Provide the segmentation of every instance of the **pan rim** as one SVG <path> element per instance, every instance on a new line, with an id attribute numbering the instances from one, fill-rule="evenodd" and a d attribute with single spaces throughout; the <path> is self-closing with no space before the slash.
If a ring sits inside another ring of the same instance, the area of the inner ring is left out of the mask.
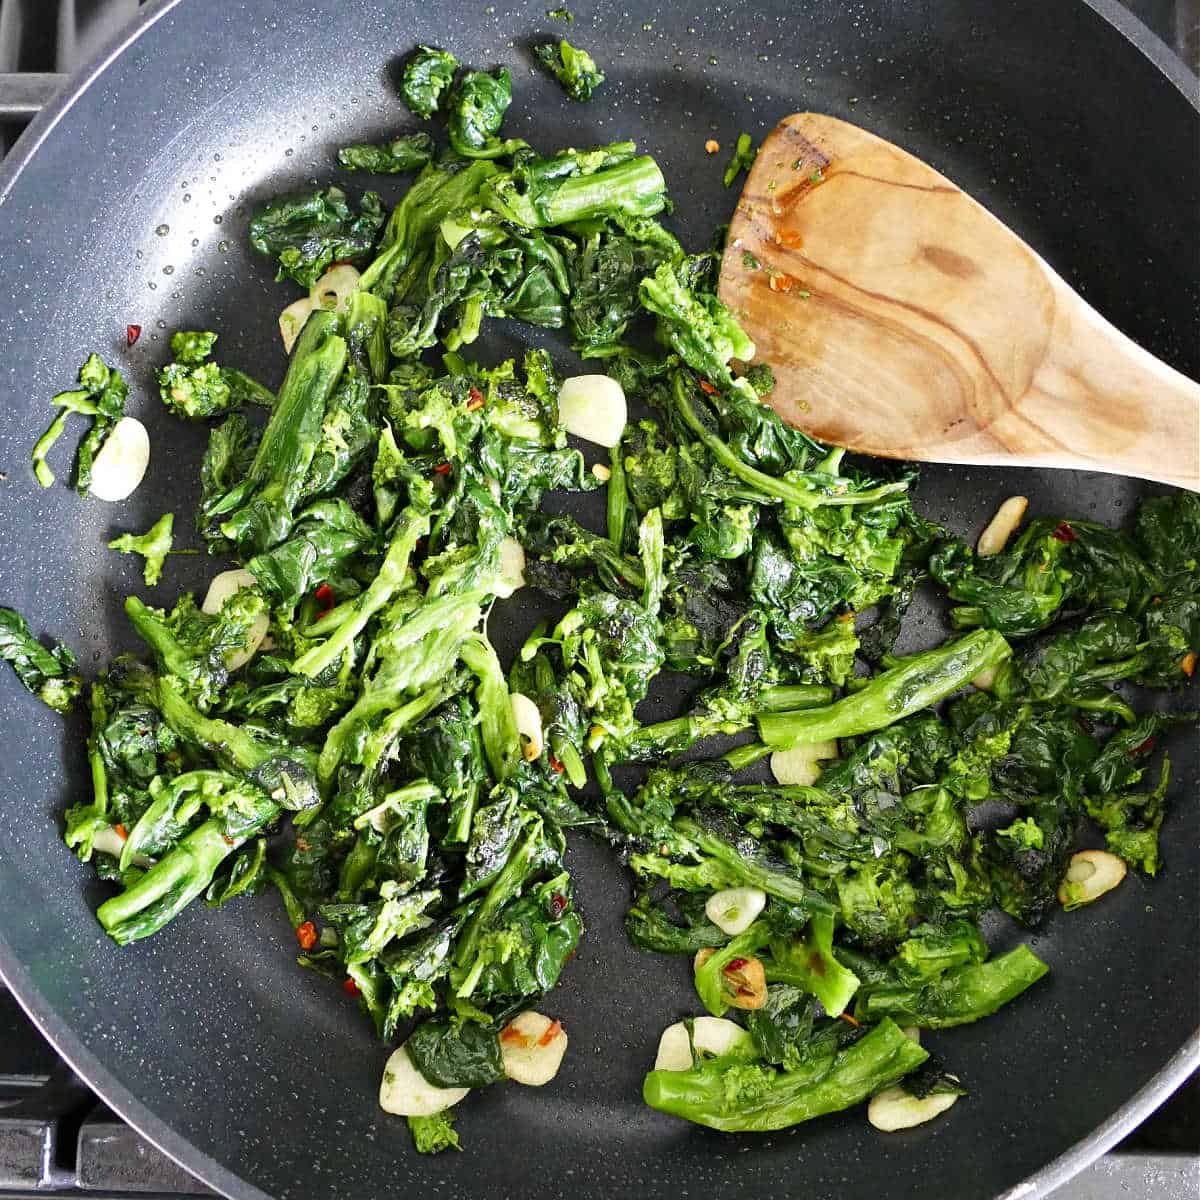
<path id="1" fill-rule="evenodd" d="M 60 1018 L 31 979 L 0 930 L 0 977 L 29 1018 L 76 1074 L 88 1084 L 107 1105 L 156 1148 L 214 1190 L 233 1200 L 273 1200 L 270 1196 L 176 1132 L 109 1072 L 71 1027 Z M 1200 1067 L 1200 1031 L 1193 1031 L 1169 1061 L 1140 1089 L 1094 1130 L 1019 1184 L 1006 1191 L 996 1200 L 1039 1200 L 1076 1175 L 1136 1128 Z M 0 165 L 0 212 L 20 176 L 57 125 L 113 62 L 183 0 L 154 0 L 74 77 L 68 87 L 35 118 Z M 1200 117 L 1200 91 L 1195 74 L 1146 26 L 1117 0 L 1081 0 L 1147 59 Z"/>

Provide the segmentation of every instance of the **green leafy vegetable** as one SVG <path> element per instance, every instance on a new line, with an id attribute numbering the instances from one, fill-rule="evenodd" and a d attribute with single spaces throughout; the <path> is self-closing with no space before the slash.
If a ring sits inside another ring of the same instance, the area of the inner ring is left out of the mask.
<path id="1" fill-rule="evenodd" d="M 401 96 L 404 102 L 415 115 L 427 119 L 438 111 L 441 98 L 450 86 L 458 66 L 458 59 L 444 50 L 421 45 L 410 57 L 404 67 L 400 88 Z"/>
<path id="2" fill-rule="evenodd" d="M 546 43 L 535 48 L 535 54 L 540 63 L 555 77 L 569 97 L 575 101 L 587 102 L 605 78 L 588 52 L 573 46 L 563 38 L 557 43 Z"/>
<path id="3" fill-rule="evenodd" d="M 26 620 L 12 609 L 0 607 L 0 657 L 9 663 L 26 690 L 56 711 L 64 714 L 70 711 L 82 688 L 82 683 L 76 669 L 76 658 L 68 647 L 59 643 L 47 649 L 35 638 Z"/>
<path id="4" fill-rule="evenodd" d="M 141 535 L 126 533 L 109 542 L 107 547 L 122 553 L 137 553 L 144 558 L 143 576 L 146 584 L 151 587 L 159 582 L 165 560 L 172 548 L 174 513 L 166 513 L 145 533 Z"/>

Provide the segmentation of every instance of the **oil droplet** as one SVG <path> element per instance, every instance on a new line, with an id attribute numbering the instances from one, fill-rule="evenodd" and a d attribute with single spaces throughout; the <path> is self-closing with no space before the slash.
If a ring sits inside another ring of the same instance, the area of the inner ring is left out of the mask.
<path id="1" fill-rule="evenodd" d="M 153 280 L 148 283 L 149 290 L 157 290 L 157 285 Z"/>
<path id="2" fill-rule="evenodd" d="M 708 65 L 713 66 L 718 65 L 718 60 L 716 56 L 710 55 L 707 60 Z"/>
<path id="3" fill-rule="evenodd" d="M 167 327 L 165 320 L 160 319 L 156 321 L 157 328 L 162 329 L 166 329 Z"/>
<path id="4" fill-rule="evenodd" d="M 192 198 L 190 193 L 185 193 L 182 199 L 184 203 L 190 202 L 191 198 Z"/>
<path id="5" fill-rule="evenodd" d="M 155 234 L 160 237 L 163 237 L 170 233 L 170 228 L 168 224 L 162 223 L 155 228 Z"/>
<path id="6" fill-rule="evenodd" d="M 289 147 L 285 149 L 284 153 L 285 157 L 290 157 L 294 155 L 294 149 Z"/>
<path id="7" fill-rule="evenodd" d="M 214 215 L 213 222 L 214 224 L 219 225 L 223 222 L 223 218 L 221 214 Z"/>
<path id="8" fill-rule="evenodd" d="M 192 247 L 199 247 L 200 243 L 199 239 L 195 238 L 191 242 Z"/>
<path id="9" fill-rule="evenodd" d="M 164 276 L 169 276 L 174 274 L 175 268 L 173 265 L 168 264 L 162 268 L 162 272 Z"/>
<path id="10" fill-rule="evenodd" d="M 228 249 L 229 243 L 225 240 L 221 240 L 218 244 L 217 248 L 220 253 L 224 254 Z"/>

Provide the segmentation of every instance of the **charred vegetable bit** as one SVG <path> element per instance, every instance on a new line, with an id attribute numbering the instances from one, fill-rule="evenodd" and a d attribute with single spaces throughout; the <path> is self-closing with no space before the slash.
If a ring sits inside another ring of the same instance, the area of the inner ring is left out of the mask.
<path id="1" fill-rule="evenodd" d="M 1145 500 L 1128 530 L 1040 515 L 984 556 L 919 514 L 912 469 L 853 460 L 785 425 L 766 402 L 773 375 L 716 291 L 718 253 L 688 254 L 659 219 L 671 209 L 660 166 L 629 141 L 546 153 L 502 132 L 513 89 L 507 68 L 463 69 L 447 51 L 420 46 L 402 68 L 401 97 L 418 117 L 445 114 L 448 149 L 426 131 L 340 151 L 345 168 L 414 176 L 393 208 L 322 185 L 263 203 L 250 219 L 250 244 L 310 294 L 278 394 L 213 361 L 214 332 L 179 331 L 157 379 L 165 406 L 186 419 L 216 418 L 202 463 L 197 528 L 211 551 L 232 560 L 206 596 L 159 609 L 131 596 L 125 610 L 145 654 L 117 659 L 89 687 L 91 796 L 66 812 L 66 844 L 114 887 L 98 919 L 120 944 L 159 933 L 200 897 L 213 909 L 270 887 L 286 911 L 288 949 L 355 1003 L 393 1051 L 380 1102 L 407 1120 L 420 1153 L 459 1147 L 449 1106 L 501 1079 L 547 1085 L 568 1041 L 544 996 L 569 969 L 584 929 L 567 864 L 567 829 L 590 831 L 613 843 L 637 884 L 625 926 L 635 946 L 692 962 L 699 1017 L 671 1026 L 643 1097 L 661 1111 L 726 1132 L 778 1130 L 877 1097 L 873 1121 L 894 1129 L 943 1111 L 962 1088 L 901 1026 L 933 1030 L 983 1019 L 1008 1003 L 1035 1005 L 1047 966 L 1024 944 L 992 956 L 980 926 L 997 909 L 1033 930 L 1051 916 L 1083 923 L 1130 869 L 1153 875 L 1170 855 L 1167 742 L 1189 713 L 1139 712 L 1127 685 L 1191 689 L 1200 647 L 1200 496 L 1178 493 Z M 70 650 L 42 646 L 15 611 L 0 608 L 0 651 L 29 691 L 64 713 L 82 688 Z M 79 482 L 124 405 L 125 382 L 93 354 L 33 457 L 40 482 L 52 481 L 45 456 L 72 411 L 95 420 L 79 453 Z M 486 343 L 493 318 L 563 332 L 587 366 L 537 348 L 501 362 Z M 950 598 L 950 629 L 915 653 L 898 652 L 908 607 L 928 581 Z M 487 635 L 510 622 L 503 605 L 523 585 L 554 608 L 507 663 Z M 563 41 L 540 54 L 577 100 L 602 80 L 590 59 Z M 171 514 L 112 548 L 144 555 L 146 583 L 156 582 L 173 533 Z M 562 495 L 604 487 L 586 522 L 566 514 Z M 610 398 L 607 422 L 580 420 L 581 396 Z M 569 439 L 603 424 L 604 462 Z M 753 161 L 743 134 L 725 182 Z"/>

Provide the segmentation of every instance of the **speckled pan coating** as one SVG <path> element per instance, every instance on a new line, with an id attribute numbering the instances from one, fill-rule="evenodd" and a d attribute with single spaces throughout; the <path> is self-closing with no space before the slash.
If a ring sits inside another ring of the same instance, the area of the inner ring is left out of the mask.
<path id="1" fill-rule="evenodd" d="M 814 2 L 640 3 L 576 0 L 570 35 L 596 55 L 610 79 L 590 106 L 574 106 L 530 66 L 529 41 L 566 31 L 536 4 L 336 0 L 185 0 L 148 6 L 137 33 L 82 76 L 76 91 L 37 121 L 0 171 L 0 255 L 6 292 L 0 314 L 0 556 L 6 565 L 0 597 L 80 648 L 87 666 L 131 645 L 119 600 L 143 589 L 137 564 L 102 549 L 113 530 L 142 529 L 169 507 L 188 545 L 202 439 L 167 416 L 148 390 L 169 329 L 193 325 L 222 331 L 221 359 L 277 383 L 284 365 L 273 322 L 293 292 L 245 252 L 245 210 L 286 183 L 333 176 L 332 146 L 408 124 L 388 81 L 395 57 L 420 40 L 448 45 L 467 61 L 509 63 L 517 96 L 508 128 L 547 148 L 631 136 L 660 159 L 677 201 L 676 225 L 692 246 L 705 242 L 734 199 L 718 185 L 726 151 L 742 128 L 760 138 L 782 114 L 809 106 L 860 122 L 922 156 L 992 207 L 1125 332 L 1193 377 L 1197 376 L 1195 212 L 1200 193 L 1194 80 L 1109 0 Z M 682 962 L 636 955 L 620 932 L 628 885 L 620 867 L 600 848 L 576 838 L 572 858 L 590 930 L 548 1007 L 571 1029 L 571 1054 L 549 1089 L 493 1088 L 462 1106 L 464 1154 L 419 1160 L 402 1123 L 385 1118 L 373 1100 L 385 1054 L 343 995 L 293 965 L 295 945 L 274 897 L 186 914 L 152 942 L 118 951 L 91 918 L 101 889 L 59 844 L 56 814 L 86 793 L 81 721 L 63 727 L 2 673 L 6 735 L 0 775 L 6 818 L 0 858 L 0 970 L 50 1038 L 123 1116 L 216 1188 L 236 1197 L 343 1198 L 760 1197 L 822 1198 L 1041 1195 L 1113 1142 L 1177 1084 L 1197 1057 L 1196 921 L 1200 869 L 1195 738 L 1175 738 L 1174 808 L 1164 831 L 1166 870 L 1154 886 L 1134 878 L 1095 908 L 1058 919 L 1033 944 L 1054 970 L 1035 992 L 984 1024 L 930 1039 L 972 1091 L 947 1119 L 903 1135 L 877 1135 L 859 1110 L 786 1134 L 735 1140 L 686 1127 L 641 1106 L 638 1089 L 662 1027 L 695 1005 Z M 132 500 L 113 507 L 33 484 L 27 451 L 49 417 L 48 401 L 90 349 L 102 349 L 128 372 L 155 448 L 147 482 Z M 1021 491 L 1033 509 L 1121 519 L 1144 489 L 1125 480 L 1066 473 L 930 469 L 919 487 L 925 510 L 964 533 L 977 533 L 1002 497 Z M 204 559 L 171 559 L 157 595 L 200 584 L 213 570 Z M 517 601 L 492 622 L 498 640 L 511 647 L 536 614 Z M 1002 948 L 1018 934 L 998 921 L 990 936 Z M 145 330 L 132 352 L 124 347 L 128 322 Z M 715 161 L 702 152 L 710 136 L 724 145 Z"/>

